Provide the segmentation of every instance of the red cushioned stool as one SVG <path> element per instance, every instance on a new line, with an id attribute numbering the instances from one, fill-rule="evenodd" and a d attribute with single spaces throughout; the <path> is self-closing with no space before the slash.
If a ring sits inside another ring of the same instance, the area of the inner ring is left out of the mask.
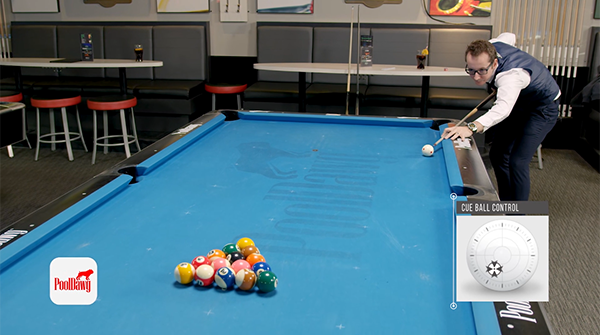
<path id="1" fill-rule="evenodd" d="M 216 94 L 237 94 L 237 101 L 238 109 L 242 109 L 241 98 L 240 94 L 244 92 L 247 87 L 247 84 L 241 85 L 213 85 L 205 84 L 205 90 L 210 93 L 212 93 L 212 110 L 216 110 Z"/>
<path id="2" fill-rule="evenodd" d="M 124 146 L 127 159 L 131 156 L 129 145 L 135 143 L 138 151 L 141 150 L 139 145 L 134 116 L 133 108 L 137 103 L 136 97 L 129 95 L 117 95 L 115 96 L 106 96 L 91 98 L 87 101 L 88 108 L 93 111 L 94 142 L 92 164 L 95 164 L 97 146 L 104 146 L 104 154 L 108 154 L 108 146 Z M 108 135 L 108 111 L 119 111 L 121 127 L 122 131 L 120 135 Z M 97 138 L 97 124 L 96 111 L 103 111 L 103 126 L 104 136 Z M 126 109 L 130 109 L 130 117 L 132 136 L 127 133 L 127 124 L 125 114 Z M 109 143 L 109 138 L 121 138 L 123 142 L 113 143 Z"/>
<path id="3" fill-rule="evenodd" d="M 53 95 L 37 96 L 31 98 L 31 105 L 36 108 L 37 145 L 36 149 L 35 160 L 38 160 L 39 151 L 41 143 L 50 143 L 52 152 L 56 149 L 56 143 L 65 143 L 67 150 L 69 160 L 74 161 L 71 142 L 76 140 L 81 139 L 86 152 L 88 151 L 83 137 L 81 123 L 77 106 L 81 101 L 81 96 L 74 94 L 51 94 Z M 50 133 L 41 135 L 40 118 L 40 109 L 49 109 Z M 68 123 L 67 107 L 74 107 L 75 107 L 78 132 L 71 132 Z M 54 109 L 60 108 L 63 127 L 63 132 L 56 132 L 55 126 Z M 64 139 L 56 139 L 56 135 L 64 136 Z M 44 140 L 42 139 L 50 136 L 51 140 Z"/>
<path id="4" fill-rule="evenodd" d="M 15 91 L 0 91 L 0 102 L 21 102 L 24 96 L 20 93 Z M 24 139 L 27 143 L 28 147 L 31 149 L 30 143 L 27 137 L 27 131 L 25 113 L 25 109 L 23 106 L 22 113 L 23 135 Z M 9 157 L 14 157 L 14 153 L 11 145 L 7 145 L 7 149 Z"/>

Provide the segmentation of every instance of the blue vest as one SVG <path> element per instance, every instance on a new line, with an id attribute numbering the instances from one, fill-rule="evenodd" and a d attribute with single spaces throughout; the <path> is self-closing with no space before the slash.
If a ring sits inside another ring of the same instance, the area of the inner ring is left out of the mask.
<path id="1" fill-rule="evenodd" d="M 522 89 L 515 105 L 515 108 L 535 108 L 547 105 L 553 102 L 561 90 L 545 65 L 527 53 L 505 43 L 499 42 L 492 43 L 498 52 L 498 67 L 491 84 L 494 85 L 496 76 L 500 73 L 505 72 L 514 68 L 521 68 L 529 72 L 531 79 L 530 83 L 526 88 Z"/>

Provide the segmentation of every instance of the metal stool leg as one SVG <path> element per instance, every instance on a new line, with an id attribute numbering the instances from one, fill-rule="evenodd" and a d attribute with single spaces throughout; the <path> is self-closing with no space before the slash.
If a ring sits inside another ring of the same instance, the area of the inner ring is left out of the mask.
<path id="1" fill-rule="evenodd" d="M 28 141 L 27 132 L 26 116 L 26 112 L 24 107 L 22 111 L 23 129 L 23 134 L 28 145 L 29 149 L 31 149 L 32 148 L 29 139 Z"/>
<path id="2" fill-rule="evenodd" d="M 64 133 L 68 156 L 70 161 L 74 161 L 71 145 L 71 141 L 69 131 L 68 121 L 67 117 L 66 108 L 62 106 L 61 110 L 61 114 L 62 116 Z"/>
<path id="3" fill-rule="evenodd" d="M 107 111 L 103 111 L 103 123 L 104 135 L 105 139 L 104 140 L 104 145 L 105 145 L 103 150 L 104 154 L 107 154 L 108 152 L 108 137 L 107 139 L 108 133 L 108 120 Z"/>
<path id="4" fill-rule="evenodd" d="M 35 161 L 39 160 L 38 159 L 39 152 L 40 146 L 40 117 L 39 108 L 36 108 L 36 133 L 37 141 L 35 157 Z"/>
<path id="5" fill-rule="evenodd" d="M 541 150 L 542 146 L 541 144 L 540 144 L 537 149 L 538 161 L 538 165 L 540 170 L 543 169 L 542 154 Z"/>
<path id="6" fill-rule="evenodd" d="M 132 106 L 130 116 L 131 120 L 132 130 L 135 142 L 138 152 L 141 151 L 140 144 L 139 146 L 138 138 L 135 121 L 134 114 L 134 110 Z"/>
<path id="7" fill-rule="evenodd" d="M 98 145 L 97 136 L 97 119 L 96 110 L 92 110 L 93 114 L 93 148 L 92 165 L 95 164 L 96 155 L 97 151 L 97 143 Z"/>
<path id="8" fill-rule="evenodd" d="M 125 114 L 124 109 L 120 109 L 120 116 L 122 131 L 123 142 L 125 150 L 126 156 L 128 158 L 131 156 L 130 151 L 128 140 L 127 128 Z"/>
<path id="9" fill-rule="evenodd" d="M 241 110 L 242 108 L 241 99 L 241 95 L 239 94 L 237 94 L 237 104 L 238 110 Z"/>
<path id="10" fill-rule="evenodd" d="M 76 116 L 79 132 L 80 138 L 84 147 L 85 152 L 88 152 L 88 150 L 83 136 L 81 124 L 79 114 L 77 105 L 76 108 Z"/>
<path id="11" fill-rule="evenodd" d="M 50 123 L 50 130 L 52 134 L 56 133 L 55 126 L 54 111 L 53 109 L 49 109 Z M 54 143 L 56 140 L 56 138 L 53 134 L 51 137 L 52 144 L 51 142 L 51 151 L 55 151 L 56 149 L 56 144 Z"/>
<path id="12" fill-rule="evenodd" d="M 212 109 L 213 111 L 216 110 L 216 96 L 213 92 L 212 97 Z"/>
<path id="13" fill-rule="evenodd" d="M 12 158 L 14 157 L 14 153 L 13 150 L 12 145 L 8 145 L 7 147 L 8 155 L 11 159 Z"/>

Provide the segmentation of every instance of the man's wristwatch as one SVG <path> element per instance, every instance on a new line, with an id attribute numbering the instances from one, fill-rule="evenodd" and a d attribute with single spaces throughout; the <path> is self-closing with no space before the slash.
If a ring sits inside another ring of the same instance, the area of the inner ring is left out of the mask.
<path id="1" fill-rule="evenodd" d="M 477 133 L 478 128 L 477 127 L 473 122 L 469 122 L 468 124 L 467 122 L 467 126 L 474 134 Z"/>

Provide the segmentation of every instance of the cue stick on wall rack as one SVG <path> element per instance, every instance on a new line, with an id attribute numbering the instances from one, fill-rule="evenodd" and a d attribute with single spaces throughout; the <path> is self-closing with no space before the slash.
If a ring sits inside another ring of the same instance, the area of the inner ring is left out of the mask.
<path id="1" fill-rule="evenodd" d="M 494 89 L 491 94 L 488 96 L 482 101 L 461 120 L 457 123 L 455 127 L 461 126 L 463 122 L 477 112 L 480 107 L 484 105 L 488 102 L 496 95 L 496 91 Z M 439 140 L 434 143 L 434 146 L 436 146 L 445 138 L 441 137 Z"/>
<path id="2" fill-rule="evenodd" d="M 348 70 L 347 79 L 346 100 L 346 105 L 345 114 L 349 116 L 349 96 L 350 92 L 351 76 L 351 57 L 352 53 L 353 37 L 353 22 L 354 6 L 352 6 L 350 25 L 350 36 L 349 51 Z"/>
<path id="3" fill-rule="evenodd" d="M 357 10 L 357 67 L 356 76 L 357 86 L 356 84 L 357 89 L 356 96 L 355 115 L 359 115 L 359 80 L 360 71 L 359 69 L 361 56 L 360 53 L 361 36 L 360 25 L 360 5 L 359 3 Z"/>

